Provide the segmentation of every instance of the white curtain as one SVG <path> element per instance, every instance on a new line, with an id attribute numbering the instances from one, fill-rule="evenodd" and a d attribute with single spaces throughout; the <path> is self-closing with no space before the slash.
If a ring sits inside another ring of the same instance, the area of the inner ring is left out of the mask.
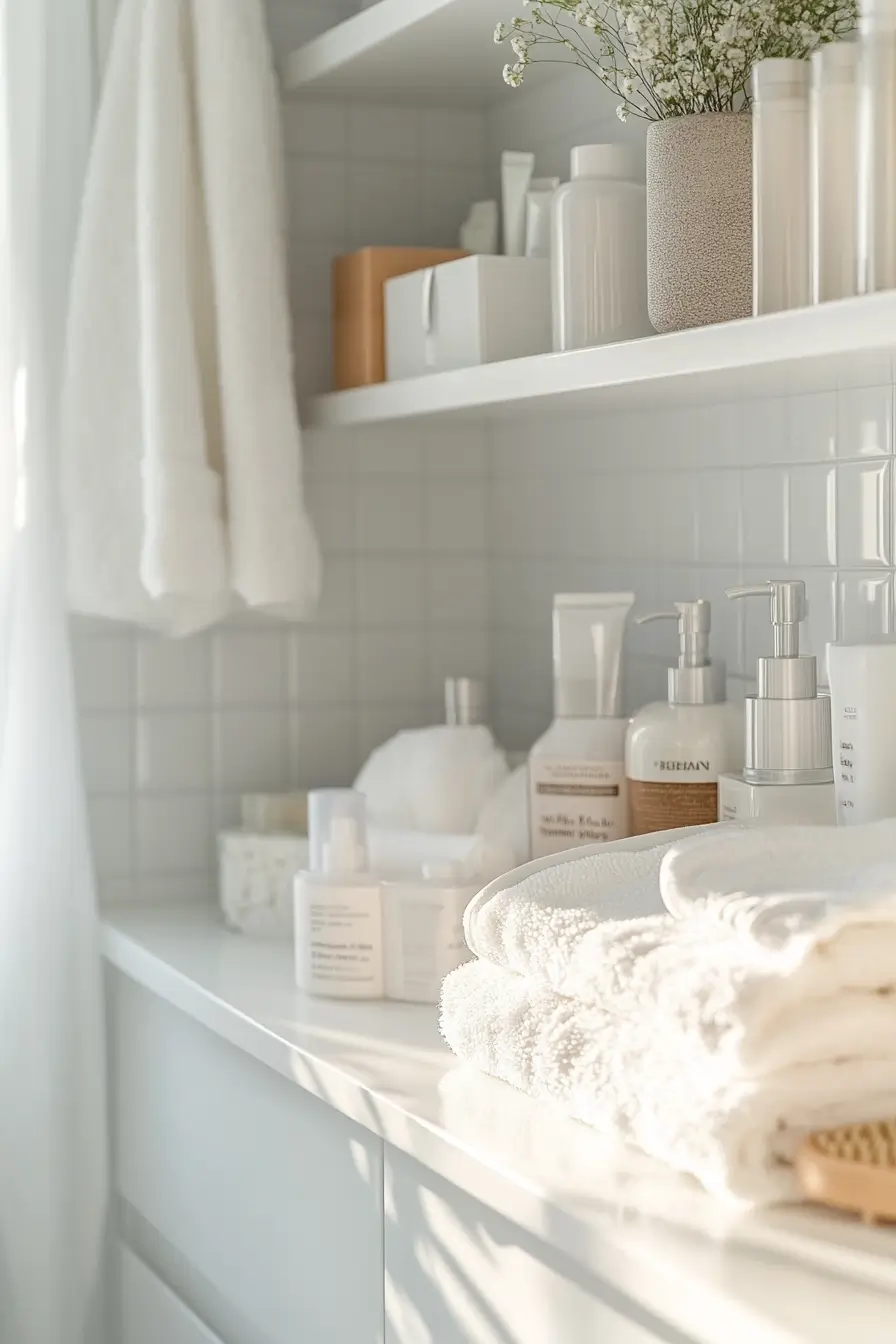
<path id="1" fill-rule="evenodd" d="M 93 35 L 89 0 L 0 0 L 0 1341 L 4 1344 L 99 1344 L 103 1337 L 102 1269 L 106 1211 L 106 1148 L 101 1001 L 94 894 L 79 759 L 59 556 L 54 443 L 67 282 L 93 113 Z"/>

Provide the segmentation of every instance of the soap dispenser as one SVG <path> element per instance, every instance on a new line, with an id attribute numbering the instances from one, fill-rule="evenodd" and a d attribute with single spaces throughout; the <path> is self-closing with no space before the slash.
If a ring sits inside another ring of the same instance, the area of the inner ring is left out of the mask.
<path id="1" fill-rule="evenodd" d="M 710 659 L 711 603 L 705 600 L 675 602 L 675 611 L 649 614 L 636 619 L 638 624 L 667 619 L 678 621 L 680 650 L 677 666 L 668 669 L 668 700 L 647 705 L 631 720 L 626 737 L 626 761 L 632 833 L 638 835 L 679 827 L 710 824 L 718 820 L 718 780 L 722 774 L 739 770 L 743 761 L 741 721 L 737 709 L 726 701 L 725 664 Z"/>
<path id="2" fill-rule="evenodd" d="M 833 776 L 830 696 L 818 693 L 816 658 L 800 654 L 800 626 L 808 614 L 805 584 L 800 580 L 775 580 L 765 584 L 728 589 L 728 598 L 764 597 L 770 600 L 770 617 L 774 633 L 774 654 L 757 660 L 757 693 L 745 698 L 745 762 L 742 774 L 727 774 L 719 780 L 720 820 L 759 821 L 768 824 L 836 824 Z"/>

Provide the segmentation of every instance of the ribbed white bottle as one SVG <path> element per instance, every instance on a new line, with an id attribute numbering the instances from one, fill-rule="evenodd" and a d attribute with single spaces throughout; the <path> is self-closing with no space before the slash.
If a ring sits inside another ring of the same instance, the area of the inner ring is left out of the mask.
<path id="1" fill-rule="evenodd" d="M 811 58 L 811 173 L 810 178 L 812 298 L 814 303 L 850 297 L 857 292 L 858 86 L 857 81 L 858 47 L 856 43 L 838 42 L 821 47 Z"/>
<path id="2" fill-rule="evenodd" d="M 860 6 L 859 109 L 858 287 L 860 294 L 896 288 L 896 0 L 863 0 Z"/>
<path id="3" fill-rule="evenodd" d="M 805 306 L 810 302 L 809 119 L 809 64 L 803 61 L 770 57 L 754 65 L 752 80 L 754 104 L 753 184 L 754 314 L 762 314 Z"/>

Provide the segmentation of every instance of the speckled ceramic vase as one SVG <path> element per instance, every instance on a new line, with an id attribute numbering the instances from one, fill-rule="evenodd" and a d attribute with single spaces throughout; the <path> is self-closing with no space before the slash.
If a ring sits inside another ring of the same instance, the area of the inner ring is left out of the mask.
<path id="1" fill-rule="evenodd" d="M 750 316 L 752 309 L 752 117 L 747 113 L 705 113 L 651 123 L 647 136 L 648 304 L 650 320 L 659 333 Z"/>

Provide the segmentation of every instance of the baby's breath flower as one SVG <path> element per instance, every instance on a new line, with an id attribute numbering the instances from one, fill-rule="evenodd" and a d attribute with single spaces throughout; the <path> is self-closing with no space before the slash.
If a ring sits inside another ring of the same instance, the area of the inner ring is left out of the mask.
<path id="1" fill-rule="evenodd" d="M 520 0 L 529 17 L 515 17 L 494 29 L 494 41 L 499 44 L 510 38 L 516 61 L 504 67 L 504 80 L 513 87 L 519 87 L 529 66 L 541 59 L 561 59 L 584 68 L 621 99 L 616 112 L 622 121 L 631 115 L 654 120 L 693 113 L 735 111 L 749 106 L 749 77 L 754 63 L 770 55 L 803 59 L 819 46 L 848 34 L 857 25 L 856 0 L 538 0 Z"/>

